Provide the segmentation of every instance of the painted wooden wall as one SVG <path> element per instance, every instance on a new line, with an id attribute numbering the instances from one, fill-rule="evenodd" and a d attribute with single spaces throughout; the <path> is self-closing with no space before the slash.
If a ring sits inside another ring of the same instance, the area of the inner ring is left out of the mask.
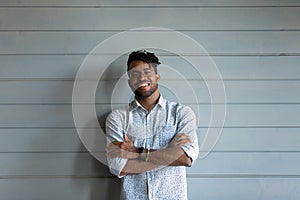
<path id="1" fill-rule="evenodd" d="M 114 34 L 133 28 L 149 26 L 170 28 L 185 33 L 203 45 L 212 57 L 221 72 L 226 89 L 227 99 L 227 116 L 222 134 L 212 153 L 204 159 L 199 159 L 193 167 L 188 170 L 188 191 L 190 199 L 195 200 L 233 199 L 290 200 L 300 199 L 300 29 L 300 0 L 260 0 L 246 1 L 240 0 L 182 1 L 176 0 L 154 1 L 88 0 L 84 1 L 60 0 L 41 1 L 35 0 L 0 0 L 0 177 L 0 199 L 8 200 L 61 199 L 80 200 L 117 199 L 119 194 L 119 180 L 111 176 L 106 167 L 91 156 L 82 144 L 75 129 L 72 114 L 72 89 L 77 70 L 85 57 L 97 44 Z M 182 72 L 196 89 L 200 100 L 201 115 L 198 132 L 200 144 L 209 125 L 209 109 L 210 103 L 204 82 L 191 71 L 185 69 L 186 63 L 176 56 L 161 53 L 162 61 Z M 96 98 L 98 112 L 104 115 L 110 110 L 110 95 L 109 90 L 113 88 L 113 80 L 101 80 L 106 86 Z M 183 95 L 186 89 L 180 86 L 182 81 L 165 72 L 163 78 L 171 85 L 176 86 Z M 115 62 L 114 66 L 126 65 L 121 58 Z M 125 100 L 121 98 L 115 104 L 124 104 Z M 181 101 L 190 105 L 189 97 Z"/>

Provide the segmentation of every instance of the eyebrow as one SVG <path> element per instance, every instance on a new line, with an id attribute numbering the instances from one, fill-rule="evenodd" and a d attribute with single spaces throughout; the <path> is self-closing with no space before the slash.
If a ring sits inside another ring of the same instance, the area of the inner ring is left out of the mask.
<path id="1" fill-rule="evenodd" d="M 129 71 L 140 71 L 151 70 L 152 67 L 147 66 L 149 67 L 144 68 L 141 70 L 132 69 Z"/>

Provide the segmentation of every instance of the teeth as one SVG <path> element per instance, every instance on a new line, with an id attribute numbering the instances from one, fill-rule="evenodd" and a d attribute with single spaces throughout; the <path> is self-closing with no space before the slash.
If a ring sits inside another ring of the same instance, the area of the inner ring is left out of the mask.
<path id="1" fill-rule="evenodd" d="M 150 85 L 150 83 L 146 83 L 139 85 L 139 87 L 145 87 Z"/>

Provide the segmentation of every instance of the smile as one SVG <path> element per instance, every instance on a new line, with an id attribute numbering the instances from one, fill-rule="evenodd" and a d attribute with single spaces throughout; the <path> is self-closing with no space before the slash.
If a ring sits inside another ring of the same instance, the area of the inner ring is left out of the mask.
<path id="1" fill-rule="evenodd" d="M 146 82 L 138 84 L 137 83 L 137 88 L 144 88 L 150 86 L 150 82 L 144 83 Z"/>

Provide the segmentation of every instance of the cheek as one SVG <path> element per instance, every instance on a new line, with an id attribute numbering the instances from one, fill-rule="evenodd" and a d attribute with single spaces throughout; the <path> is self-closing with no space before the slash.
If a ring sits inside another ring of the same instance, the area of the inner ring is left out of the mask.
<path id="1" fill-rule="evenodd" d="M 158 84 L 159 79 L 155 78 L 152 78 L 151 80 L 153 84 Z"/>
<path id="2" fill-rule="evenodd" d="M 131 89 L 135 89 L 135 86 L 134 86 L 136 82 L 131 80 L 132 81 L 128 81 L 128 84 Z"/>
<path id="3" fill-rule="evenodd" d="M 133 89 L 134 85 L 132 82 L 128 82 L 128 86 L 129 85 L 131 89 L 132 87 Z"/>

